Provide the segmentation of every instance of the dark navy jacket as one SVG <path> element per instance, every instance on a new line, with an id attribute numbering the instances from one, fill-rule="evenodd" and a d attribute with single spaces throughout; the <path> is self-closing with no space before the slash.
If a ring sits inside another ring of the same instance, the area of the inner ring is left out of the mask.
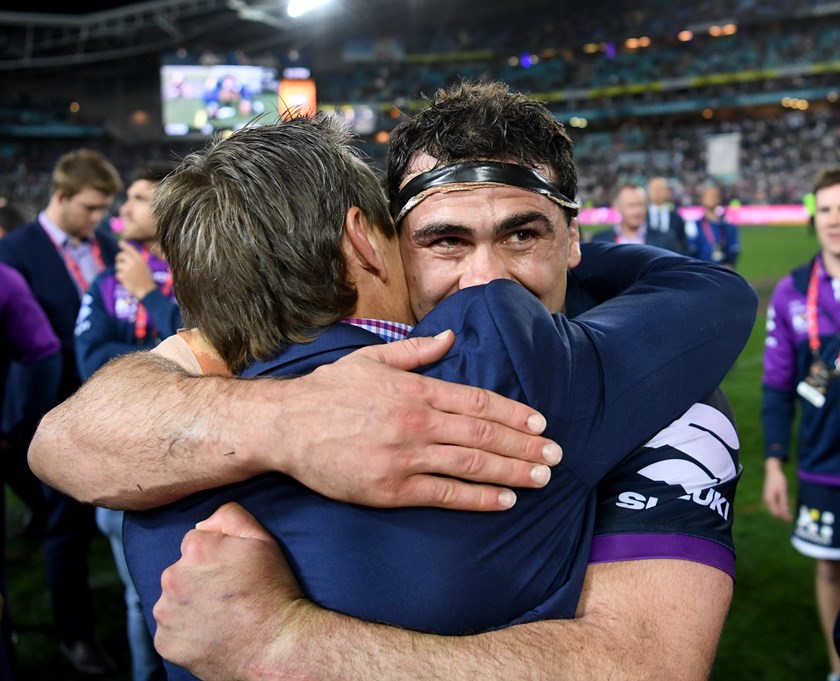
<path id="1" fill-rule="evenodd" d="M 127 516 L 124 537 L 127 558 L 149 622 L 154 629 L 151 610 L 160 594 L 160 573 L 179 558 L 182 536 L 224 502 L 237 499 L 278 538 L 306 595 L 322 606 L 358 617 L 444 634 L 476 632 L 520 622 L 574 615 L 589 555 L 595 499 L 594 488 L 607 471 L 644 440 L 715 388 L 749 337 L 755 314 L 755 294 L 738 275 L 651 247 L 588 245 L 575 279 L 600 301 L 638 280 L 627 292 L 572 320 L 548 314 L 544 306 L 517 284 L 505 280 L 464 290 L 445 300 L 416 327 L 414 334 L 425 336 L 452 327 L 458 337 L 446 358 L 422 371 L 426 375 L 489 388 L 538 408 L 548 419 L 546 435 L 562 444 L 565 453 L 545 490 L 519 490 L 517 506 L 505 513 L 483 514 L 424 508 L 372 509 L 328 500 L 279 473 L 196 495 L 161 509 Z M 254 364 L 243 375 L 299 375 L 381 339 L 357 327 L 336 323 L 310 344 L 291 346 L 271 360 Z M 170 678 L 192 678 L 181 669 L 170 667 Z M 667 344 L 661 341 L 665 325 L 670 330 Z"/>
<path id="2" fill-rule="evenodd" d="M 648 227 L 645 234 L 645 245 L 653 246 L 680 253 L 683 252 L 674 233 L 653 230 Z M 591 240 L 596 242 L 600 241 L 612 243 L 618 243 L 615 228 L 609 228 L 604 230 L 598 231 L 591 235 Z"/>

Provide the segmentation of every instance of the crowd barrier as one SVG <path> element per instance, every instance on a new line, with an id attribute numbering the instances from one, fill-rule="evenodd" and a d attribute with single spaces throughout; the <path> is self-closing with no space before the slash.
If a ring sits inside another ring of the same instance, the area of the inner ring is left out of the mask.
<path id="1" fill-rule="evenodd" d="M 747 226 L 752 225 L 775 225 L 779 226 L 804 225 L 808 224 L 808 215 L 803 205 L 752 205 L 730 206 L 726 207 L 726 216 L 727 220 L 737 225 Z M 597 208 L 585 208 L 580 211 L 579 222 L 583 225 L 611 225 L 620 223 L 620 218 L 616 210 L 610 207 L 601 207 Z M 703 209 L 699 206 L 678 207 L 679 212 L 685 220 L 697 220 L 703 215 Z"/>

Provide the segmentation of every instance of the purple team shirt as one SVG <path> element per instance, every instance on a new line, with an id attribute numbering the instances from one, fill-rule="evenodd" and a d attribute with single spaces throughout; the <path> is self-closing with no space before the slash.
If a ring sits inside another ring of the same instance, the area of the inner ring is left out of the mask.
<path id="1" fill-rule="evenodd" d="M 1 342 L 10 348 L 13 358 L 23 363 L 32 363 L 45 358 L 59 351 L 60 344 L 46 316 L 22 276 L 14 269 L 0 262 L 0 332 L 2 336 Z"/>
<path id="2" fill-rule="evenodd" d="M 806 314 L 806 296 L 795 288 L 792 276 L 788 275 L 779 282 L 774 291 L 767 311 L 767 331 L 764 356 L 764 383 L 774 389 L 793 392 L 800 377 L 796 373 L 797 348 L 808 340 L 808 334 Z M 819 283 L 818 323 L 820 335 L 829 335 L 840 332 L 840 280 L 833 279 L 823 270 Z"/>

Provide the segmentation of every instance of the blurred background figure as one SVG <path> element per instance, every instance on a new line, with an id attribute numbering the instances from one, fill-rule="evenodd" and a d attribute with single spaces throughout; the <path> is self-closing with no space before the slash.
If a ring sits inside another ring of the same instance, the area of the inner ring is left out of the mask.
<path id="1" fill-rule="evenodd" d="M 726 208 L 722 203 L 721 190 L 717 185 L 709 184 L 702 190 L 701 203 L 704 213 L 699 220 L 686 222 L 685 229 L 689 245 L 689 255 L 705 261 L 712 262 L 734 269 L 740 254 L 740 241 L 738 227 L 726 219 Z"/>
<path id="2" fill-rule="evenodd" d="M 24 429 L 17 428 L 8 423 L 7 428 L 10 432 L 4 437 L 3 454 L 0 458 L 0 476 L 26 506 L 17 525 L 22 536 L 39 537 L 43 531 L 46 520 L 46 514 L 40 481 L 30 472 L 26 459 L 26 449 L 31 433 L 27 435 Z M 0 202 L 0 239 L 26 222 L 23 212 L 16 206 L 4 198 Z M 8 372 L 8 365 L 0 373 L 0 419 L 2 419 L 6 376 Z M 11 404 L 9 409 L 13 411 Z"/>
<path id="3" fill-rule="evenodd" d="M 816 595 L 821 627 L 826 640 L 831 669 L 829 681 L 840 681 L 840 660 L 833 644 L 833 629 L 840 605 L 840 529 L 835 521 L 840 515 L 840 381 L 835 380 L 840 373 L 840 172 L 839 168 L 827 171 L 818 178 L 815 187 L 815 226 L 820 250 L 811 261 L 795 269 L 777 284 L 768 309 L 763 384 L 762 417 L 766 456 L 763 498 L 772 516 L 795 523 L 791 542 L 797 551 L 816 560 Z M 799 498 L 795 508 L 790 507 L 787 481 L 781 465 L 789 459 L 792 428 L 797 402 L 800 412 L 797 445 Z"/>
<path id="4" fill-rule="evenodd" d="M 0 260 L 15 269 L 22 275 L 47 317 L 62 349 L 58 393 L 55 402 L 44 406 L 50 408 L 71 394 L 80 384 L 74 350 L 74 328 L 82 297 L 96 276 L 112 263 L 118 249 L 110 232 L 101 226 L 115 196 L 123 188 L 118 172 L 104 156 L 91 150 L 82 149 L 63 155 L 52 170 L 50 201 L 35 221 L 19 227 L 0 240 Z M 99 675 L 113 672 L 116 666 L 94 636 L 94 617 L 88 582 L 88 551 L 94 527 L 93 510 L 47 486 L 42 485 L 47 516 L 44 548 L 48 583 L 61 652 L 69 663 L 80 673 Z M 17 422 L 22 418 L 27 386 L 31 380 L 26 365 L 16 364 L 9 369 L 4 406 L 3 423 Z"/>
<path id="5" fill-rule="evenodd" d="M 18 362 L 22 368 L 20 375 L 23 380 L 17 387 L 18 415 L 16 422 L 5 424 L 0 429 L 0 457 L 6 460 L 14 441 L 24 439 L 33 433 L 39 417 L 56 402 L 61 363 L 60 344 L 45 315 L 20 274 L 12 268 L 0 263 L 0 405 L 3 401 L 6 379 L 12 362 Z M 6 520 L 5 485 L 0 482 L 0 679 L 17 679 L 16 661 L 5 576 L 5 542 Z M 20 602 L 16 607 L 25 607 Z"/>
<path id="6" fill-rule="evenodd" d="M 108 360 L 125 353 L 153 348 L 163 339 L 175 333 L 182 323 L 174 296 L 171 272 L 163 259 L 157 239 L 157 229 L 152 209 L 155 187 L 173 168 L 172 163 L 150 162 L 141 165 L 134 173 L 127 190 L 127 196 L 119 211 L 123 226 L 120 250 L 114 268 L 110 268 L 96 278 L 83 298 L 75 330 L 77 360 L 81 379 L 85 380 Z M 143 614 L 138 594 L 133 584 L 126 564 L 122 538 L 123 512 L 102 508 L 96 508 L 96 522 L 100 529 L 109 539 L 117 568 L 125 589 L 128 640 L 131 656 L 133 681 L 153 681 L 166 679 L 163 664 L 155 650 Z"/>
<path id="7" fill-rule="evenodd" d="M 685 254 L 689 253 L 685 232 L 685 223 L 682 217 L 676 210 L 671 200 L 671 191 L 668 181 L 665 177 L 658 176 L 650 179 L 647 188 L 648 205 L 647 216 L 647 227 L 652 232 L 660 232 L 672 234 L 677 245 L 678 252 Z"/>
<path id="8" fill-rule="evenodd" d="M 620 222 L 614 227 L 596 232 L 592 236 L 592 240 L 619 243 L 629 243 L 646 244 L 674 251 L 680 251 L 674 232 L 650 229 L 646 223 L 647 211 L 645 190 L 640 185 L 627 185 L 621 187 L 616 194 L 613 205 L 620 217 Z"/>
<path id="9" fill-rule="evenodd" d="M 13 229 L 25 223 L 26 219 L 20 209 L 10 203 L 7 202 L 0 206 L 0 239 Z"/>

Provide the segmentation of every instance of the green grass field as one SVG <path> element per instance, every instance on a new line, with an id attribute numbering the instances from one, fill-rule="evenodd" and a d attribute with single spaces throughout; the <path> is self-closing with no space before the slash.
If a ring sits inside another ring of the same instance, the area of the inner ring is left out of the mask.
<path id="1" fill-rule="evenodd" d="M 741 443 L 741 457 L 744 471 L 736 499 L 734 528 L 737 550 L 737 579 L 733 604 L 720 647 L 712 678 L 718 681 L 788 681 L 792 679 L 824 679 L 828 671 L 825 647 L 818 628 L 813 589 L 813 561 L 796 553 L 789 544 L 790 525 L 770 516 L 761 502 L 763 475 L 763 442 L 760 425 L 760 387 L 766 304 L 776 281 L 795 265 L 809 259 L 817 249 L 816 239 L 803 228 L 750 228 L 742 230 L 743 254 L 739 270 L 755 287 L 761 300 L 758 320 L 747 346 L 723 385 L 735 411 Z"/>
<path id="2" fill-rule="evenodd" d="M 747 347 L 723 385 L 734 407 L 739 427 L 744 472 L 735 505 L 735 532 L 738 551 L 735 597 L 712 675 L 715 681 L 758 681 L 823 680 L 827 672 L 824 645 L 818 632 L 813 593 L 813 563 L 795 553 L 788 543 L 789 526 L 771 517 L 762 507 L 761 494 L 763 471 L 762 442 L 759 419 L 761 364 L 765 304 L 775 282 L 795 265 L 809 258 L 816 249 L 816 241 L 802 228 L 756 227 L 742 229 L 743 253 L 739 271 L 753 283 L 761 297 L 759 318 Z M 82 679 L 62 666 L 52 632 L 39 543 L 12 537 L 7 544 L 7 568 L 11 602 L 20 643 L 18 647 L 23 681 L 50 681 Z M 100 622 L 100 636 L 123 669 L 114 679 L 129 681 L 128 655 L 123 633 L 123 606 L 121 590 L 104 538 L 97 538 L 92 557 L 92 587 Z M 9 503 L 13 514 L 18 505 L 14 499 Z"/>

